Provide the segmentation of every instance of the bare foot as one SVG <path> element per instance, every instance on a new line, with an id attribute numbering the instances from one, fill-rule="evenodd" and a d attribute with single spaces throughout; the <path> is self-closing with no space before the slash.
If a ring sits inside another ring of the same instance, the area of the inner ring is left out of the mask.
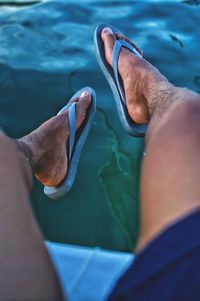
<path id="1" fill-rule="evenodd" d="M 67 173 L 68 165 L 67 144 L 69 136 L 68 111 L 64 111 L 64 112 L 50 119 L 44 123 L 39 127 L 28 135 L 16 141 L 23 151 L 29 159 L 34 173 L 36 177 L 43 185 L 51 187 L 55 187 L 62 183 Z M 76 99 L 70 102 L 78 102 L 76 107 L 77 111 L 77 123 L 76 125 L 78 130 L 84 121 L 88 109 L 91 102 L 91 96 L 87 92 L 83 92 L 78 100 Z"/>
<path id="2" fill-rule="evenodd" d="M 170 94 L 174 87 L 159 71 L 144 59 L 140 59 L 132 53 L 126 48 L 123 47 L 120 54 L 119 59 L 119 73 L 123 81 L 126 100 L 127 108 L 130 116 L 135 122 L 139 124 L 143 124 L 149 122 L 151 116 L 158 101 L 163 98 L 163 94 Z M 142 56 L 142 51 L 133 43 L 121 34 L 113 34 L 110 28 L 104 28 L 101 34 L 102 39 L 104 43 L 106 60 L 112 67 L 112 53 L 114 44 L 116 39 L 124 40 L 128 42 L 134 46 L 139 52 Z"/>

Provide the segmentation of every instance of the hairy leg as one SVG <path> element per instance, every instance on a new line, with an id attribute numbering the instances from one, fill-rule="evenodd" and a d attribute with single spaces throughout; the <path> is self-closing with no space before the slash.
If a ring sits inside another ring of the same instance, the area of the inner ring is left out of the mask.
<path id="1" fill-rule="evenodd" d="M 141 218 L 139 239 L 136 250 L 138 252 L 166 227 L 177 220 L 200 206 L 200 187 L 199 183 L 200 175 L 200 162 L 199 158 L 200 150 L 200 96 L 193 92 L 183 88 L 178 88 L 173 85 L 154 67 L 144 59 L 140 59 L 134 55 L 127 49 L 123 48 L 120 54 L 119 61 L 119 72 L 123 82 L 125 92 L 127 108 L 131 118 L 138 123 L 142 123 L 149 122 L 149 127 L 146 138 L 146 155 L 143 162 L 141 178 L 140 199 L 140 212 Z M 102 39 L 104 43 L 106 60 L 112 66 L 112 56 L 113 46 L 116 39 L 123 39 L 132 43 L 125 37 L 120 34 L 113 34 L 111 30 L 106 28 L 102 32 Z"/>

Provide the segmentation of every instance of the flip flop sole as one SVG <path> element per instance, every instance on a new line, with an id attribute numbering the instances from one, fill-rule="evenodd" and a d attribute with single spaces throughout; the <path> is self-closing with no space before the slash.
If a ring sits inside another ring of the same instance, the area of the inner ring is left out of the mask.
<path id="1" fill-rule="evenodd" d="M 66 177 L 61 185 L 57 187 L 49 187 L 45 186 L 44 189 L 44 193 L 50 197 L 50 198 L 57 199 L 65 195 L 71 188 L 74 182 L 77 171 L 78 165 L 80 158 L 81 153 L 87 137 L 90 131 L 95 116 L 96 110 L 96 95 L 95 91 L 91 88 L 89 87 L 85 87 L 77 92 L 71 99 L 72 100 L 79 97 L 83 91 L 87 91 L 91 96 L 92 100 L 89 108 L 89 112 L 87 114 L 87 120 L 83 128 L 76 144 L 72 158 L 70 163 L 69 164 L 69 168 Z M 66 110 L 67 105 L 61 109 L 58 114 Z"/>
<path id="2" fill-rule="evenodd" d="M 101 33 L 104 28 L 107 27 L 111 28 L 111 29 L 115 35 L 115 33 L 120 33 L 120 31 L 116 28 L 112 26 L 105 24 L 100 24 L 96 29 L 94 35 L 94 41 L 96 53 L 97 60 L 99 64 L 101 69 L 109 83 L 113 93 L 119 117 L 122 125 L 125 131 L 130 135 L 136 137 L 144 137 L 146 133 L 147 128 L 147 124 L 142 125 L 138 124 L 135 123 L 130 117 L 127 108 L 122 99 L 116 84 L 114 73 L 112 68 L 107 62 L 105 56 L 104 46 L 103 42 L 101 38 Z M 122 80 L 120 84 L 121 85 L 123 85 Z"/>

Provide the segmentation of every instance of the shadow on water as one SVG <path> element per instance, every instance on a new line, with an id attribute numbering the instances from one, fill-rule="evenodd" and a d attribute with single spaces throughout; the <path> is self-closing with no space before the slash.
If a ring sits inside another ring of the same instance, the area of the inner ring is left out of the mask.
<path id="1" fill-rule="evenodd" d="M 105 248 L 128 251 L 135 245 L 138 233 L 138 217 L 139 201 L 138 192 L 140 168 L 143 151 L 143 140 L 130 137 L 123 131 L 119 121 L 111 92 L 96 62 L 92 38 L 95 27 L 101 23 L 111 24 L 121 29 L 144 50 L 145 58 L 149 60 L 176 85 L 183 86 L 199 91 L 200 87 L 199 71 L 200 51 L 200 34 L 199 30 L 200 8 L 197 1 L 170 1 L 74 1 L 56 0 L 34 5 L 27 8 L 6 6 L 0 10 L 0 125 L 11 137 L 19 137 L 27 133 L 35 128 L 58 111 L 78 89 L 88 85 L 94 87 L 97 93 L 97 112 L 94 124 L 82 154 L 75 183 L 71 191 L 59 201 L 53 201 L 44 195 L 42 186 L 35 180 L 31 197 L 31 203 L 35 214 L 45 238 L 50 240 L 82 245 L 94 246 L 98 245 Z M 9 1 L 26 5 L 30 1 Z"/>
<path id="2" fill-rule="evenodd" d="M 136 225 L 136 229 L 134 229 L 133 218 L 134 212 L 138 210 L 138 194 L 137 196 L 138 188 L 137 190 L 138 185 L 140 161 L 134 162 L 132 156 L 122 148 L 120 141 L 117 134 L 109 122 L 108 118 L 103 110 L 99 109 L 100 113 L 103 115 L 104 121 L 105 126 L 109 132 L 109 137 L 107 140 L 107 147 L 110 151 L 110 155 L 109 159 L 100 169 L 98 173 L 103 186 L 111 209 L 113 214 L 119 222 L 128 240 L 130 249 L 134 247 L 137 237 L 136 237 L 138 225 Z"/>

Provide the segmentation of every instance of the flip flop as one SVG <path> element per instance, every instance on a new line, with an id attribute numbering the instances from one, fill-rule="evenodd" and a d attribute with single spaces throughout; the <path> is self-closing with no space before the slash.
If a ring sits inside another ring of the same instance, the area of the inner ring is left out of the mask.
<path id="1" fill-rule="evenodd" d="M 96 110 L 96 95 L 94 90 L 89 87 L 85 87 L 76 93 L 71 99 L 72 100 L 76 98 L 80 97 L 82 92 L 87 91 L 91 96 L 91 103 L 88 109 L 87 116 L 83 124 L 80 129 L 76 133 L 76 107 L 77 103 L 75 102 L 68 104 L 59 111 L 58 115 L 64 111 L 68 109 L 69 126 L 69 130 L 70 130 L 67 148 L 68 148 L 68 171 L 66 176 L 61 185 L 57 187 L 50 187 L 44 186 L 44 193 L 51 198 L 56 199 L 61 197 L 68 192 L 71 188 L 74 182 L 81 153 L 83 147 L 92 125 Z"/>
<path id="2" fill-rule="evenodd" d="M 105 24 L 100 24 L 96 29 L 94 35 L 94 41 L 96 52 L 96 57 L 101 69 L 103 72 L 109 83 L 113 93 L 120 120 L 125 131 L 129 134 L 135 137 L 144 137 L 147 129 L 147 124 L 140 125 L 135 123 L 130 117 L 127 109 L 124 91 L 123 83 L 118 71 L 118 64 L 119 56 L 121 49 L 121 47 L 125 47 L 129 49 L 132 53 L 140 58 L 143 58 L 136 49 L 129 43 L 125 41 L 121 40 L 116 40 L 113 50 L 112 63 L 113 68 L 108 64 L 105 57 L 104 44 L 101 38 L 101 33 L 104 28 L 108 27 L 112 30 L 114 34 L 117 33 L 121 33 L 118 29 L 112 26 Z"/>

